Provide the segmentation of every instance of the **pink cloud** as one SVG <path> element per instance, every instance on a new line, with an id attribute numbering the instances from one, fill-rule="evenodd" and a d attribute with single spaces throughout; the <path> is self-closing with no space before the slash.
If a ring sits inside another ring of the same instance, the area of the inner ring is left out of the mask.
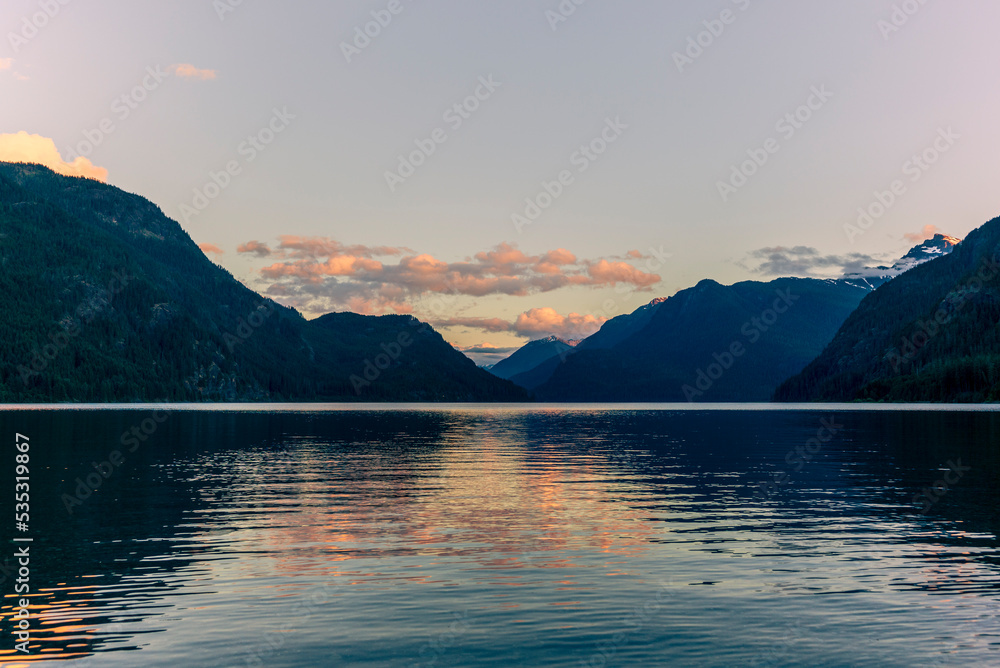
<path id="1" fill-rule="evenodd" d="M 941 233 L 939 229 L 936 226 L 928 224 L 919 232 L 915 233 L 908 233 L 904 234 L 904 238 L 909 241 L 918 244 L 929 239 L 931 239 L 937 234 Z"/>
<path id="2" fill-rule="evenodd" d="M 514 332 L 527 337 L 555 335 L 565 339 L 579 339 L 588 337 L 598 331 L 607 318 L 573 313 L 563 316 L 550 307 L 532 309 L 518 316 L 514 324 Z"/>
<path id="3" fill-rule="evenodd" d="M 645 290 L 661 280 L 657 275 L 646 273 L 619 259 L 580 260 L 568 250 L 562 248 L 535 255 L 528 255 L 512 244 L 504 243 L 459 262 L 447 262 L 426 253 L 416 253 L 404 247 L 347 245 L 330 238 L 287 235 L 281 237 L 276 251 L 256 240 L 240 244 L 238 252 L 282 259 L 260 269 L 261 275 L 282 286 L 282 297 L 295 296 L 298 305 L 311 304 L 305 311 L 320 312 L 342 307 L 352 299 L 359 298 L 370 304 L 409 303 L 431 294 L 461 295 L 476 297 L 495 295 L 524 296 L 571 287 L 610 287 L 625 283 Z M 387 261 L 389 256 L 402 256 L 396 261 Z"/>
<path id="4" fill-rule="evenodd" d="M 602 260 L 588 266 L 588 273 L 596 280 L 603 284 L 614 285 L 620 283 L 629 284 L 639 287 L 648 287 L 662 281 L 659 275 L 646 273 L 625 262 L 610 262 L 606 260 Z"/>
<path id="5" fill-rule="evenodd" d="M 527 256 L 513 245 L 506 243 L 502 243 L 490 251 L 477 253 L 475 257 L 481 264 L 494 268 L 509 267 L 515 264 L 523 264 L 531 262 L 534 259 Z"/>
<path id="6" fill-rule="evenodd" d="M 282 277 L 297 277 L 312 280 L 318 280 L 325 276 L 354 276 L 362 272 L 379 272 L 383 266 L 380 262 L 367 258 L 362 258 L 351 256 L 339 255 L 330 258 L 324 263 L 313 263 L 301 261 L 293 263 L 276 263 L 261 270 L 262 275 L 270 279 L 276 279 Z"/>
<path id="7" fill-rule="evenodd" d="M 217 78 L 217 71 L 209 69 L 200 69 L 189 63 L 180 63 L 169 66 L 168 70 L 177 76 L 183 78 L 191 78 L 203 80 L 212 80 Z"/>
<path id="8" fill-rule="evenodd" d="M 512 322 L 497 318 L 459 317 L 435 320 L 432 324 L 436 327 L 447 328 L 451 327 L 482 330 L 491 333 L 513 333 L 526 338 L 539 338 L 552 335 L 568 340 L 576 340 L 585 338 L 596 333 L 608 318 L 573 313 L 564 316 L 551 307 L 533 308 L 521 314 Z"/>
<path id="9" fill-rule="evenodd" d="M 202 252 L 208 254 L 222 255 L 224 252 L 220 247 L 214 244 L 208 243 L 203 243 L 198 245 Z"/>
<path id="10" fill-rule="evenodd" d="M 577 257 L 572 253 L 565 249 L 558 249 L 547 252 L 541 259 L 542 263 L 558 265 L 569 265 L 577 263 Z"/>

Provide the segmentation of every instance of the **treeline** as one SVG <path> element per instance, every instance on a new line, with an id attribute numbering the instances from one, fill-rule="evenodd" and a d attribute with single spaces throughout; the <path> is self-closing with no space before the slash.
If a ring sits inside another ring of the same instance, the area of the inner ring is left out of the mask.
<path id="1" fill-rule="evenodd" d="M 774 395 L 778 401 L 995 401 L 999 397 L 996 366 L 1000 351 L 1000 219 L 996 219 L 970 234 L 951 254 L 915 268 L 879 288 L 862 302 L 821 355 L 800 373 L 783 384 Z"/>
<path id="2" fill-rule="evenodd" d="M 525 400 L 524 391 L 483 371 L 427 327 L 413 328 L 408 317 L 334 314 L 312 321 L 253 292 L 206 258 L 180 226 L 147 200 L 95 181 L 59 176 L 41 166 L 0 163 L 0 398 L 1 402 L 268 401 L 460 401 Z M 400 330 L 417 330 L 404 354 L 391 358 L 376 380 L 360 386 L 350 378 L 364 371 L 366 359 L 384 362 L 381 345 L 396 340 Z"/>

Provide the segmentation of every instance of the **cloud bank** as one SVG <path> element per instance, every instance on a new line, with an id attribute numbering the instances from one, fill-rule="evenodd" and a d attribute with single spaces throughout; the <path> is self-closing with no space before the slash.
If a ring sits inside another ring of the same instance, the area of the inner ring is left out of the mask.
<path id="1" fill-rule="evenodd" d="M 868 267 L 879 264 L 885 261 L 863 253 L 851 253 L 844 255 L 821 255 L 817 249 L 804 246 L 790 247 L 779 247 L 762 248 L 748 253 L 748 260 L 738 264 L 754 273 L 771 276 L 823 277 L 830 276 L 839 276 L 849 273 L 859 272 Z"/>
<path id="2" fill-rule="evenodd" d="M 69 163 L 63 160 L 53 140 L 39 135 L 21 131 L 13 134 L 0 134 L 0 161 L 35 163 L 43 165 L 62 175 L 89 178 L 107 182 L 108 170 L 96 166 L 87 158 L 79 157 Z"/>
<path id="3" fill-rule="evenodd" d="M 647 290 L 661 281 L 660 275 L 645 272 L 618 258 L 589 260 L 577 258 L 570 250 L 558 249 L 535 255 L 528 255 L 512 244 L 504 243 L 458 262 L 446 262 L 426 253 L 419 253 L 405 247 L 349 245 L 324 237 L 303 237 L 288 235 L 281 237 L 275 249 L 255 239 L 238 246 L 239 253 L 278 261 L 259 269 L 260 276 L 271 282 L 265 293 L 308 312 L 324 312 L 344 307 L 363 313 L 411 312 L 413 300 L 437 295 L 439 300 L 452 299 L 457 296 L 484 297 L 493 295 L 526 296 L 574 286 L 598 288 L 625 285 L 638 290 Z"/>
<path id="4" fill-rule="evenodd" d="M 572 313 L 564 316 L 551 307 L 532 308 L 521 314 L 512 322 L 497 318 L 460 317 L 432 320 L 433 326 L 443 328 L 459 328 L 474 329 L 491 333 L 510 333 L 530 339 L 536 339 L 554 335 L 569 341 L 583 339 L 597 332 L 608 318 Z"/>

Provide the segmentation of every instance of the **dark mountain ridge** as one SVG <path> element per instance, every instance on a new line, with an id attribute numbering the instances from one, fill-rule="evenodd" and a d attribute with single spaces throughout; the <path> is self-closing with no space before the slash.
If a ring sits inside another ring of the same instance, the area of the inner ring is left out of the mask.
<path id="1" fill-rule="evenodd" d="M 725 286 L 707 279 L 639 314 L 646 323 L 608 347 L 581 345 L 552 371 L 550 378 L 534 390 L 539 399 L 558 401 L 767 401 L 779 383 L 811 362 L 866 293 L 867 289 L 845 281 L 786 278 L 764 283 L 751 281 Z"/>
<path id="2" fill-rule="evenodd" d="M 780 383 L 801 370 L 821 352 L 840 326 L 868 293 L 916 266 L 951 252 L 958 240 L 938 234 L 913 248 L 891 267 L 873 267 L 836 279 L 782 278 L 767 282 L 746 281 L 728 287 L 708 279 L 667 299 L 657 299 L 631 313 L 611 319 L 597 332 L 560 357 L 551 359 L 510 379 L 547 401 L 768 401 Z"/>
<path id="3" fill-rule="evenodd" d="M 320 400 L 456 401 L 521 400 L 527 395 L 520 389 L 479 369 L 428 326 L 408 316 L 367 317 L 337 312 L 309 322 L 296 311 L 259 296 L 205 256 L 183 229 L 149 201 L 94 180 L 61 176 L 40 165 L 0 163 L 0 402 L 92 401 L 96 402 Z"/>
<path id="4" fill-rule="evenodd" d="M 781 385 L 774 396 L 777 401 L 896 401 L 980 402 L 1000 400 L 1000 217 L 971 232 L 951 253 L 912 269 L 868 295 L 840 328 L 830 345 L 801 372 Z"/>
<path id="5" fill-rule="evenodd" d="M 519 375 L 529 371 L 554 358 L 561 358 L 572 351 L 576 342 L 568 342 L 553 335 L 546 338 L 530 341 L 511 355 L 492 366 L 489 371 L 498 377 L 510 380 Z"/>

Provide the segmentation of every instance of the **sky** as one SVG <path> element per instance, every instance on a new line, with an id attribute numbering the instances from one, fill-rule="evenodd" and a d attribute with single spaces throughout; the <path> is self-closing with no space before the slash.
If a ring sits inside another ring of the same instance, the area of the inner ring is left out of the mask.
<path id="1" fill-rule="evenodd" d="M 935 231 L 960 237 L 1000 214 L 996 159 L 1000 155 L 999 4 L 989 0 L 845 0 L 836 3 L 748 0 L 689 2 L 578 0 L 407 0 L 270 2 L 263 0 L 4 0 L 0 11 L 0 160 L 38 161 L 69 175 L 93 177 L 148 198 L 181 224 L 209 257 L 252 288 L 313 318 L 325 312 L 411 313 L 434 324 L 448 340 L 481 361 L 547 334 L 581 339 L 610 318 L 710 278 L 725 283 L 771 279 L 779 269 L 805 276 L 833 276 L 854 266 L 890 261 Z"/>

